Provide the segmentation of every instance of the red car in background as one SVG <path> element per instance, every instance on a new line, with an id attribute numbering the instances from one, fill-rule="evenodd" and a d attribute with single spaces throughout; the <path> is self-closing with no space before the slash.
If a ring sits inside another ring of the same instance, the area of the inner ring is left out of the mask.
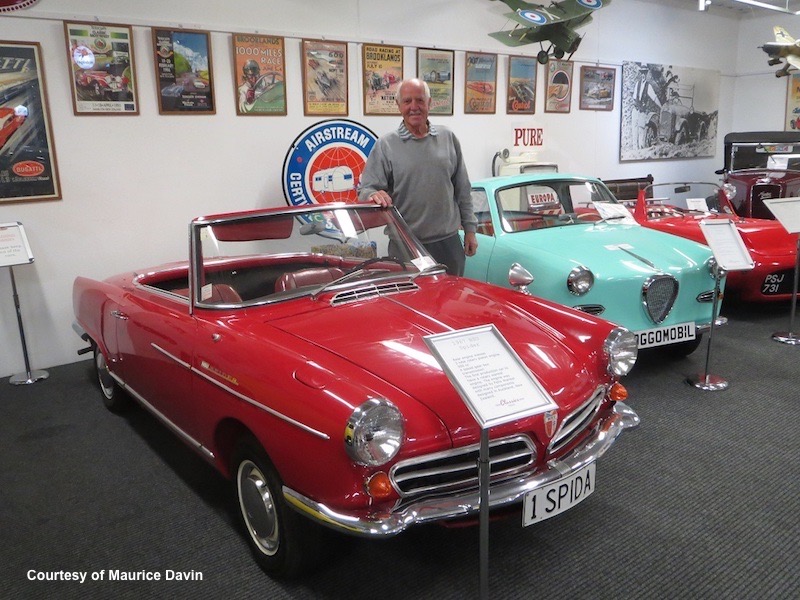
<path id="1" fill-rule="evenodd" d="M 25 121 L 26 115 L 24 110 L 7 107 L 0 107 L 0 150 L 4 146 L 9 139 Z"/>
<path id="2" fill-rule="evenodd" d="M 774 216 L 763 200 L 800 196 L 800 132 L 780 131 L 757 131 L 755 132 L 736 132 L 727 134 L 724 139 L 724 167 L 716 173 L 724 176 L 724 182 L 731 184 L 736 192 L 730 196 L 731 205 L 736 213 L 744 217 L 751 217 L 774 220 Z"/>
<path id="3" fill-rule="evenodd" d="M 652 184 L 640 190 L 634 211 L 634 218 L 645 227 L 669 233 L 706 244 L 705 236 L 700 226 L 701 221 L 724 219 L 733 221 L 756 266 L 753 270 L 727 272 L 725 292 L 747 302 L 764 302 L 785 300 L 791 298 L 793 288 L 797 249 L 797 236 L 790 234 L 777 220 L 743 217 L 735 213 L 728 194 L 734 195 L 733 187 L 726 184 L 721 187 L 714 183 L 678 183 Z"/>
<path id="4" fill-rule="evenodd" d="M 271 575 L 296 575 L 319 550 L 319 525 L 362 537 L 385 538 L 418 524 L 475 518 L 479 508 L 478 457 L 482 430 L 426 343 L 426 336 L 493 325 L 558 407 L 543 414 L 523 414 L 490 429 L 490 508 L 513 510 L 527 526 L 570 508 L 596 489 L 594 465 L 625 429 L 638 425 L 638 415 L 621 401 L 627 396 L 618 379 L 634 366 L 637 350 L 634 334 L 603 319 L 512 290 L 445 274 L 410 232 L 397 211 L 372 205 L 328 204 L 209 216 L 190 223 L 190 260 L 124 273 L 101 281 L 79 276 L 72 289 L 77 332 L 89 343 L 105 405 L 119 411 L 132 396 L 234 483 L 237 506 L 257 562 Z M 473 366 L 489 364 L 504 386 L 502 358 L 466 339 Z M 519 286 L 531 283 L 528 274 L 515 273 Z M 509 397 L 505 409 L 518 407 L 520 398 Z M 501 393 L 488 380 L 483 392 Z"/>

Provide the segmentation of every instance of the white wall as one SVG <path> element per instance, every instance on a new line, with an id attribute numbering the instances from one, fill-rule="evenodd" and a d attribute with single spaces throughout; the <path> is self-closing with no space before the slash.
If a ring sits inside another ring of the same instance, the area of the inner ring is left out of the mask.
<path id="1" fill-rule="evenodd" d="M 122 271 L 186 257 L 188 221 L 195 216 L 215 212 L 283 205 L 280 170 L 289 146 L 302 130 L 321 119 L 303 117 L 300 77 L 300 37 L 349 40 L 349 116 L 381 135 L 397 126 L 398 117 L 363 117 L 360 80 L 360 42 L 383 42 L 405 46 L 405 75 L 415 72 L 416 46 L 456 49 L 455 115 L 433 119 L 451 126 L 461 139 L 471 177 L 489 176 L 494 152 L 513 145 L 513 127 L 543 127 L 545 144 L 537 150 L 542 160 L 557 161 L 563 170 L 612 178 L 653 174 L 660 179 L 716 179 L 712 172 L 721 165 L 721 136 L 730 130 L 781 128 L 786 81 L 776 82 L 758 45 L 771 37 L 771 21 L 742 24 L 729 16 L 672 8 L 637 0 L 618 0 L 597 13 L 593 23 L 583 29 L 584 41 L 573 59 L 578 67 L 587 63 L 619 67 L 625 59 L 718 70 L 721 74 L 718 155 L 713 159 L 619 163 L 619 68 L 614 112 L 580 111 L 574 94 L 570 114 L 543 113 L 544 70 L 540 69 L 535 116 L 506 116 L 501 91 L 496 115 L 463 115 L 464 50 L 500 53 L 498 89 L 504 90 L 508 53 L 535 54 L 539 45 L 512 51 L 486 35 L 505 26 L 505 4 L 483 0 L 305 0 L 238 0 L 232 3 L 215 0 L 41 0 L 31 8 L 0 16 L 0 39 L 41 42 L 63 197 L 61 201 L 0 204 L 0 222 L 22 221 L 35 256 L 35 263 L 15 268 L 32 370 L 79 360 L 76 350 L 83 345 L 72 331 L 71 286 L 76 275 L 103 278 Z M 133 24 L 135 63 L 139 86 L 140 116 L 73 116 L 62 19 Z M 149 26 L 211 30 L 216 115 L 160 116 L 158 111 Z M 288 115 L 284 117 L 236 117 L 230 32 L 254 32 L 285 35 L 288 82 Z M 0 377 L 25 371 L 8 270 L 0 268 Z"/>

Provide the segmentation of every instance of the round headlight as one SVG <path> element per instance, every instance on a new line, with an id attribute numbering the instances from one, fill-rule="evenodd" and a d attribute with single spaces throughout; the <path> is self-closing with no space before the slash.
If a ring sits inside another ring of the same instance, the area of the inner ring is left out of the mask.
<path id="1" fill-rule="evenodd" d="M 398 409 L 388 401 L 379 399 L 370 399 L 354 410 L 349 419 L 345 429 L 344 440 L 346 450 L 351 459 L 360 464 L 370 466 L 379 466 L 391 460 L 399 451 L 404 434 L 404 423 L 402 415 Z"/>
<path id="2" fill-rule="evenodd" d="M 619 377 L 628 374 L 634 365 L 638 355 L 638 348 L 636 336 L 625 328 L 617 327 L 611 331 L 605 341 L 604 347 L 608 358 L 608 372 Z"/>
<path id="3" fill-rule="evenodd" d="M 592 272 L 583 266 L 573 268 L 568 277 L 567 283 L 568 290 L 575 295 L 584 295 L 593 287 L 594 279 Z"/>

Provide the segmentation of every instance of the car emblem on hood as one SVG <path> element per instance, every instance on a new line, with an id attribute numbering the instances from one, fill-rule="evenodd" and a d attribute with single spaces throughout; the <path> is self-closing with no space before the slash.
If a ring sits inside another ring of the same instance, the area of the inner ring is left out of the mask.
<path id="1" fill-rule="evenodd" d="M 558 419 L 558 415 L 557 410 L 550 410 L 543 414 L 544 420 L 545 432 L 548 438 L 552 438 L 555 433 Z"/>

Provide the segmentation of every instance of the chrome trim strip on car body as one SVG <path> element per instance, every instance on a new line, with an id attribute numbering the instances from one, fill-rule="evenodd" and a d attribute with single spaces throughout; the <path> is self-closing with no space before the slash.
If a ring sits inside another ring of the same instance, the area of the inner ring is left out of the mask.
<path id="1" fill-rule="evenodd" d="M 191 371 L 213 384 L 233 395 L 237 398 L 251 405 L 307 432 L 326 440 L 331 439 L 329 435 L 293 419 L 292 418 L 266 406 L 235 390 L 220 382 L 193 366 Z"/>
<path id="2" fill-rule="evenodd" d="M 117 383 L 122 388 L 136 399 L 139 403 L 167 426 L 180 437 L 186 441 L 190 446 L 198 450 L 209 459 L 213 461 L 215 457 L 214 453 L 179 427 L 151 404 L 135 390 L 129 386 L 118 376 L 109 370 L 110 375 Z"/>
<path id="3" fill-rule="evenodd" d="M 161 353 L 187 370 L 191 370 L 191 365 L 162 348 L 156 344 L 151 342 L 151 346 L 156 350 Z"/>
<path id="4" fill-rule="evenodd" d="M 291 506 L 300 512 L 334 528 L 348 531 L 352 534 L 367 537 L 387 537 L 395 535 L 416 524 L 468 516 L 479 511 L 480 490 L 476 488 L 469 491 L 440 497 L 426 497 L 405 505 L 395 512 L 378 512 L 368 515 L 355 515 L 338 512 L 284 485 L 283 490 L 284 497 Z M 568 476 L 600 458 L 613 444 L 622 431 L 638 426 L 640 420 L 637 414 L 624 403 L 617 402 L 609 414 L 596 424 L 592 433 L 566 456 L 548 463 L 546 470 L 508 479 L 494 484 L 490 489 L 490 507 L 498 508 L 522 502 L 525 494 Z"/>

